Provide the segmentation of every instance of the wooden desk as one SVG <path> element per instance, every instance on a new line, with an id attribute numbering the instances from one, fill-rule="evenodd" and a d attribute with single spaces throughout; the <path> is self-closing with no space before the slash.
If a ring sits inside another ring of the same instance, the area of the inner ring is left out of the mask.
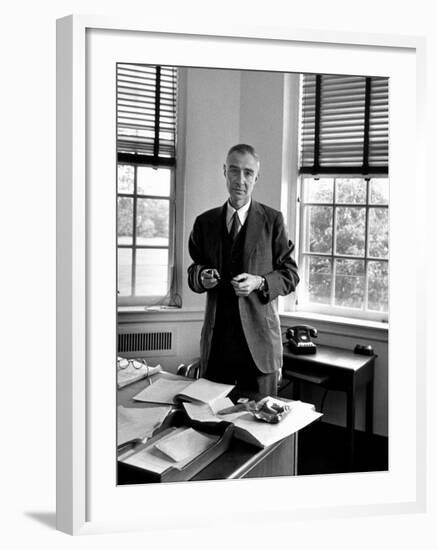
<path id="1" fill-rule="evenodd" d="M 195 476 L 192 481 L 227 479 L 236 479 L 266 477 L 289 476 L 297 475 L 297 447 L 298 433 L 294 433 L 288 437 L 264 449 L 260 449 L 237 439 L 233 439 L 228 450 Z"/>
<path id="2" fill-rule="evenodd" d="M 261 449 L 239 440 L 233 438 L 229 447 L 224 453 L 193 477 L 190 481 L 196 481 L 266 477 L 286 476 L 297 475 L 297 450 L 298 432 L 266 448 Z M 147 385 L 148 381 L 142 380 L 117 391 L 117 403 L 126 407 L 150 407 L 148 403 L 134 402 L 131 398 Z M 118 485 L 149 483 L 150 480 L 138 474 L 134 477 L 119 465 L 118 472 Z M 161 376 L 157 374 L 151 380 L 157 380 Z"/>
<path id="3" fill-rule="evenodd" d="M 293 381 L 293 399 L 299 399 L 300 382 L 304 382 L 316 384 L 328 389 L 346 392 L 346 425 L 348 436 L 348 460 L 349 470 L 353 471 L 355 446 L 355 414 L 357 389 L 364 386 L 366 393 L 366 413 L 365 428 L 367 432 L 371 433 L 373 429 L 373 387 L 375 355 L 371 356 L 358 355 L 351 351 L 333 347 L 318 345 L 316 354 L 310 355 L 297 355 L 293 353 L 284 345 L 283 359 L 284 357 L 283 377 Z"/>

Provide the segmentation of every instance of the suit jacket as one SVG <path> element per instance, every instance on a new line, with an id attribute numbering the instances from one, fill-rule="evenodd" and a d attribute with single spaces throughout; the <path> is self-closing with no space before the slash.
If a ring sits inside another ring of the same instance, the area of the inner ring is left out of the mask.
<path id="1" fill-rule="evenodd" d="M 242 326 L 250 352 L 259 370 L 264 373 L 270 373 L 280 370 L 282 363 L 282 340 L 277 303 L 279 295 L 285 296 L 295 289 L 299 281 L 296 264 L 291 255 L 295 247 L 287 237 L 281 212 L 252 200 L 246 222 L 246 233 L 243 252 L 243 272 L 266 277 L 267 292 L 253 291 L 249 296 L 237 298 Z M 226 207 L 226 202 L 223 206 L 207 211 L 196 218 L 189 240 L 189 251 L 193 261 L 188 270 L 188 284 L 193 291 L 199 293 L 206 292 L 200 280 L 201 271 L 206 268 L 216 268 L 221 274 L 222 250 L 222 222 Z M 211 347 L 217 304 L 218 292 L 216 287 L 207 291 L 206 311 L 201 336 L 201 373 L 205 372 Z"/>

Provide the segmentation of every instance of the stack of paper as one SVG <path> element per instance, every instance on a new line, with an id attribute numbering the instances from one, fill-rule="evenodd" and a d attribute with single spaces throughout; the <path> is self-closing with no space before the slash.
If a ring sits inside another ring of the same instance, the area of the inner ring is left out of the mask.
<path id="1" fill-rule="evenodd" d="M 213 442 L 210 437 L 200 433 L 191 428 L 189 428 L 166 438 L 163 442 L 162 440 L 155 444 L 155 448 L 156 448 L 168 457 L 175 462 L 179 462 L 187 460 L 191 460 L 199 455 L 211 446 Z"/>
<path id="2" fill-rule="evenodd" d="M 178 394 L 176 398 L 182 401 L 205 403 L 210 405 L 229 394 L 230 392 L 235 386 L 221 383 L 213 382 L 204 378 L 200 378 L 186 387 L 183 391 Z"/>
<path id="3" fill-rule="evenodd" d="M 129 441 L 139 440 L 143 441 L 152 435 L 156 428 L 160 426 L 171 410 L 171 406 L 152 406 L 145 408 L 128 408 L 121 405 L 117 407 L 117 445 L 121 445 Z"/>
<path id="4" fill-rule="evenodd" d="M 183 380 L 174 380 L 162 378 L 151 385 L 147 387 L 134 397 L 134 400 L 153 403 L 161 403 L 172 404 L 181 401 L 185 401 L 210 404 L 224 397 L 233 389 L 234 385 L 216 383 L 203 378 L 193 381 L 189 379 Z"/>
<path id="5" fill-rule="evenodd" d="M 192 420 L 204 422 L 218 422 L 225 421 L 232 422 L 241 415 L 246 414 L 246 411 L 241 411 L 225 415 L 226 416 L 219 416 L 218 412 L 233 406 L 232 402 L 227 396 L 216 400 L 209 404 L 203 403 L 198 403 L 184 402 L 183 405 L 188 415 Z"/>
<path id="6" fill-rule="evenodd" d="M 175 468 L 180 470 L 196 457 L 205 451 L 218 441 L 219 436 L 202 434 L 190 428 L 175 428 L 168 433 L 153 444 L 148 445 L 140 451 L 133 454 L 122 461 L 122 462 L 160 474 L 169 468 Z"/>

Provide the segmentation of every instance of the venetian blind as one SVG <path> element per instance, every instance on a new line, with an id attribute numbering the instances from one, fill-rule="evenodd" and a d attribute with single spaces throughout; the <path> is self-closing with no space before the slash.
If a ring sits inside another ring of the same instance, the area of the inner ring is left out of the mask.
<path id="1" fill-rule="evenodd" d="M 388 79 L 380 77 L 321 75 L 303 75 L 301 93 L 300 172 L 313 174 L 346 173 L 357 174 L 388 173 Z"/>
<path id="2" fill-rule="evenodd" d="M 177 69 L 173 67 L 118 63 L 117 68 L 117 152 L 119 161 L 158 165 L 173 165 L 175 161 Z"/>

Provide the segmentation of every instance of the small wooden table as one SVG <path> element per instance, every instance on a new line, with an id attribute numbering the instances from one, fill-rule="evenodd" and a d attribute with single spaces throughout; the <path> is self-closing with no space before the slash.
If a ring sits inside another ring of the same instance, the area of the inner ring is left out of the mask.
<path id="1" fill-rule="evenodd" d="M 346 425 L 348 436 L 348 462 L 349 470 L 353 471 L 355 447 L 355 423 L 356 393 L 358 388 L 364 386 L 366 393 L 365 404 L 366 408 L 365 425 L 366 432 L 372 433 L 373 427 L 373 404 L 374 394 L 373 389 L 374 367 L 376 355 L 368 356 L 360 355 L 345 349 L 321 345 L 317 345 L 317 353 L 310 355 L 297 355 L 291 352 L 285 343 L 283 354 L 284 363 L 283 368 L 283 378 L 293 381 L 293 399 L 299 399 L 300 382 L 305 382 L 319 385 L 327 389 L 346 392 Z"/>

